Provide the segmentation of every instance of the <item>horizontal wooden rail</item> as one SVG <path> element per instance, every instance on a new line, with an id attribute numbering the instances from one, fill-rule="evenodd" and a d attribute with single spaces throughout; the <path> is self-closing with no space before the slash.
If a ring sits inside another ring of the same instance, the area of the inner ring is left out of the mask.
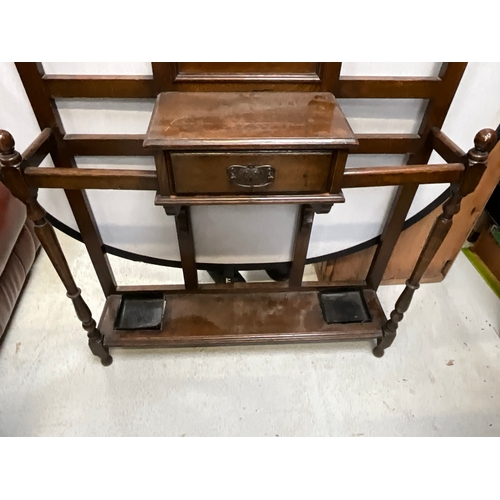
<path id="1" fill-rule="evenodd" d="M 140 134 L 101 134 L 97 135 L 87 134 L 68 134 L 64 136 L 64 142 L 67 147 L 70 154 L 78 156 L 150 156 L 154 153 L 150 150 L 143 148 L 144 135 Z"/>
<path id="2" fill-rule="evenodd" d="M 153 152 L 142 147 L 144 136 L 140 134 L 116 134 L 112 135 L 96 134 L 68 134 L 64 136 L 64 141 L 70 154 L 80 156 L 150 156 Z M 358 134 L 359 147 L 350 154 L 411 154 L 415 152 L 420 143 L 420 137 L 415 134 Z"/>
<path id="3" fill-rule="evenodd" d="M 38 167 L 50 152 L 53 146 L 53 136 L 52 129 L 46 127 L 26 149 L 22 154 L 23 161 L 22 168 L 26 168 L 27 166 Z"/>
<path id="4" fill-rule="evenodd" d="M 366 187 L 389 186 L 408 184 L 454 183 L 459 181 L 465 168 L 463 164 L 459 163 L 453 164 L 401 166 L 391 167 L 349 168 L 345 170 L 342 183 L 342 188 Z"/>
<path id="5" fill-rule="evenodd" d="M 431 129 L 432 148 L 447 162 L 450 163 L 467 163 L 467 157 L 466 153 L 438 128 L 435 127 Z"/>
<path id="6" fill-rule="evenodd" d="M 140 170 L 94 169 L 62 169 L 46 168 L 42 169 L 27 167 L 24 172 L 27 181 L 30 186 L 38 188 L 91 189 L 126 190 L 158 190 L 158 183 L 156 171 Z M 465 166 L 459 162 L 455 164 L 377 167 L 346 169 L 341 187 L 345 188 L 383 186 L 409 184 L 450 183 L 459 181 Z M 282 198 L 290 198 L 290 195 L 282 194 Z M 214 197 L 206 197 L 213 201 Z M 186 197 L 179 197 L 180 201 Z"/>
<path id="7" fill-rule="evenodd" d="M 411 154 L 415 153 L 421 143 L 420 135 L 414 134 L 356 134 L 359 144 L 357 149 L 351 153 L 358 154 Z"/>
<path id="8" fill-rule="evenodd" d="M 158 183 L 156 171 L 140 170 L 102 169 L 94 169 L 80 168 L 76 169 L 32 168 L 26 168 L 24 172 L 26 180 L 29 186 L 40 188 L 59 188 L 75 190 L 84 189 L 132 190 L 158 190 Z"/>
<path id="9" fill-rule="evenodd" d="M 215 291 L 222 293 L 245 293 L 249 291 L 256 293 L 260 292 L 299 291 L 305 289 L 313 291 L 320 291 L 326 287 L 331 287 L 331 282 L 325 281 L 305 281 L 299 286 L 292 286 L 288 282 L 233 282 L 229 288 L 226 283 L 200 283 L 196 292 L 197 294 L 210 293 Z M 145 292 L 163 292 L 167 294 L 188 294 L 193 292 L 186 289 L 184 285 L 174 285 L 123 285 L 117 287 L 117 294 Z M 336 286 L 352 286 L 352 282 L 336 283 Z"/>
<path id="10" fill-rule="evenodd" d="M 105 75 L 91 76 L 61 75 L 47 75 L 42 78 L 45 85 L 51 97 L 60 98 L 155 98 L 158 93 L 157 85 L 154 81 L 152 76 L 147 75 L 133 76 L 109 76 Z"/>
<path id="11" fill-rule="evenodd" d="M 434 97 L 438 91 L 439 85 L 441 82 L 441 78 L 425 77 L 421 78 L 411 77 L 402 77 L 398 78 L 388 77 L 340 77 L 339 88 L 336 97 L 341 98 L 388 98 L 392 99 L 403 98 L 413 98 L 428 99 Z"/>
<path id="12" fill-rule="evenodd" d="M 317 73 L 251 73 L 252 74 L 244 73 L 240 74 L 234 73 L 179 73 L 175 76 L 174 83 L 204 83 L 204 82 L 216 84 L 225 83 L 248 83 L 253 84 L 274 82 L 288 84 L 292 83 L 315 84 L 319 84 L 321 80 Z"/>
<path id="13" fill-rule="evenodd" d="M 319 206 L 324 205 L 330 205 L 346 202 L 342 193 L 334 194 L 325 193 L 321 194 L 304 193 L 302 194 L 286 194 L 282 193 L 274 194 L 261 194 L 257 193 L 251 194 L 242 194 L 210 195 L 212 194 L 200 195 L 181 195 L 179 196 L 157 195 L 155 199 L 155 205 L 167 207 L 172 207 L 184 205 L 212 205 L 216 204 L 223 205 L 259 205 L 290 204 L 313 205 Z"/>
<path id="14" fill-rule="evenodd" d="M 123 76 L 119 75 L 44 75 L 43 81 L 49 94 L 56 98 L 155 98 L 158 93 L 158 87 L 152 75 Z M 407 98 L 428 99 L 436 96 L 441 80 L 436 77 L 358 77 L 347 76 L 340 78 L 339 87 L 336 97 L 360 99 L 365 98 Z M 235 75 L 213 74 L 203 75 L 181 74 L 176 77 L 174 84 L 181 90 L 188 84 L 199 82 L 222 83 L 242 82 L 246 84 L 272 82 L 298 83 L 313 84 L 321 81 L 316 74 L 306 75 L 301 74 L 283 75 L 253 75 L 254 79 L 249 79 L 249 75 Z"/>

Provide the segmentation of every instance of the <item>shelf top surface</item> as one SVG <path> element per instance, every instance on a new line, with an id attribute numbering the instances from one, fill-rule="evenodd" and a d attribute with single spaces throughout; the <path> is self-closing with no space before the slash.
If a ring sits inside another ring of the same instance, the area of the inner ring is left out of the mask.
<path id="1" fill-rule="evenodd" d="M 352 148 L 358 145 L 357 140 L 336 100 L 331 93 L 321 92 L 166 92 L 158 96 L 143 147 L 153 147 L 165 149 L 208 149 L 212 148 L 237 149 L 273 149 L 280 148 L 303 149 L 314 148 L 321 149 Z"/>

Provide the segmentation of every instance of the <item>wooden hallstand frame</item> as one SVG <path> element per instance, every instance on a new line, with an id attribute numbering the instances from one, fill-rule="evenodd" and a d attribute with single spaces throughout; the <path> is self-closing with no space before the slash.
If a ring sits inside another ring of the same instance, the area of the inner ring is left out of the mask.
<path id="1" fill-rule="evenodd" d="M 60 277 L 88 336 L 90 349 L 106 366 L 112 362 L 108 347 L 170 347 L 288 342 L 321 342 L 335 340 L 376 339 L 375 355 L 380 357 L 393 342 L 398 326 L 429 263 L 446 236 L 463 197 L 474 191 L 486 167 L 489 153 L 497 141 L 494 130 L 484 129 L 475 136 L 473 148 L 466 154 L 440 130 L 466 65 L 462 63 L 444 63 L 438 78 L 340 78 L 341 63 L 277 63 L 265 74 L 252 67 L 245 72 L 245 63 L 153 63 L 153 76 L 136 77 L 45 75 L 40 63 L 17 63 L 18 70 L 42 131 L 23 154 L 17 153 L 12 135 L 0 130 L 0 179 L 26 207 L 42 245 Z M 229 91 L 233 92 L 262 90 L 285 92 L 330 92 L 339 98 L 413 98 L 428 99 L 427 109 L 418 134 L 356 135 L 359 145 L 355 153 L 410 153 L 407 166 L 346 169 L 340 181 L 342 189 L 381 186 L 400 186 L 365 284 L 360 291 L 369 310 L 370 321 L 362 323 L 326 324 L 316 296 L 336 288 L 324 282 L 304 283 L 302 279 L 314 213 L 323 211 L 312 199 L 283 195 L 282 201 L 302 205 L 289 283 L 239 283 L 199 285 L 197 281 L 189 206 L 200 201 L 165 202 L 175 215 L 185 286 L 117 286 L 85 192 L 89 189 L 155 190 L 162 205 L 160 158 L 156 157 L 157 171 L 129 170 L 80 169 L 76 168 L 75 155 L 152 155 L 143 145 L 144 136 L 94 136 L 65 134 L 54 98 L 155 98 L 160 92 L 181 91 Z M 432 183 L 451 183 L 451 194 L 429 235 L 412 274 L 390 317 L 386 319 L 376 295 L 382 276 L 398 238 L 418 185 Z M 65 192 L 107 300 L 98 327 L 75 282 L 54 231 L 36 197 L 38 188 L 63 188 Z M 138 293 L 161 294 L 170 306 L 165 323 L 158 332 L 122 330 L 116 327 L 116 319 L 123 297 Z M 227 331 L 210 331 L 195 321 L 196 311 L 201 315 L 226 314 Z M 254 331 L 239 327 L 245 307 L 255 308 L 258 325 Z M 182 310 L 193 310 L 193 321 L 176 323 L 173 318 Z M 436 151 L 447 163 L 427 166 L 432 151 Z M 37 168 L 47 155 L 51 155 L 56 168 Z M 278 319 L 267 310 L 271 303 L 283 312 Z"/>

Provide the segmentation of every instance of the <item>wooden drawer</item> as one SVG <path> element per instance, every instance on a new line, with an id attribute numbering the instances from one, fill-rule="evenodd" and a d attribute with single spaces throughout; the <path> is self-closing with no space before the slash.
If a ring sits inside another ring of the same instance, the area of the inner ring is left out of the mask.
<path id="1" fill-rule="evenodd" d="M 330 189 L 332 167 L 335 163 L 337 152 L 288 152 L 226 153 L 170 153 L 175 194 L 182 195 L 211 194 L 286 193 L 327 193 Z"/>

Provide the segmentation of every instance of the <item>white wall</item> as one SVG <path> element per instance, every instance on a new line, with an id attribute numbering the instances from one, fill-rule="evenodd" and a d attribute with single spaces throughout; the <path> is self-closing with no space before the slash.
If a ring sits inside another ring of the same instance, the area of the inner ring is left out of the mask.
<path id="1" fill-rule="evenodd" d="M 197 261 L 207 263 L 222 262 L 227 263 L 274 262 L 290 260 L 297 210 L 294 206 L 220 207 L 196 207 L 192 209 Z M 104 242 L 115 247 L 153 257 L 175 260 L 179 258 L 173 217 L 167 218 L 162 209 L 153 205 L 153 192 L 88 191 L 89 196 Z M 334 206 L 330 214 L 316 216 L 308 256 L 313 257 L 331 253 L 360 243 L 380 234 L 396 188 L 345 189 L 346 204 Z M 500 122 L 500 63 L 470 63 L 466 71 L 443 128 L 450 137 L 465 150 L 470 149 L 475 132 L 485 127 L 496 128 Z M 58 100 L 57 104 L 67 133 L 145 133 L 153 105 L 153 100 Z M 425 101 L 400 99 L 388 100 L 339 100 L 354 131 L 359 133 L 380 132 L 415 133 L 425 108 Z M 39 129 L 13 63 L 0 63 L 0 126 L 13 134 L 21 151 L 35 138 Z M 440 63 L 344 63 L 342 74 L 366 76 L 436 76 Z M 47 73 L 102 74 L 151 74 L 150 63 L 45 63 Z M 116 158 L 95 157 L 77 159 L 78 166 L 85 168 L 154 168 L 153 158 L 125 157 Z M 76 230 L 76 226 L 63 192 L 59 190 L 41 190 L 40 200 L 50 213 Z M 399 155 L 353 155 L 348 162 L 348 167 L 358 166 L 399 165 L 405 158 Z M 445 190 L 445 185 L 420 187 L 409 216 L 416 214 Z M 437 163 L 442 161 L 435 155 L 430 161 Z M 44 165 L 51 166 L 49 159 Z"/>

